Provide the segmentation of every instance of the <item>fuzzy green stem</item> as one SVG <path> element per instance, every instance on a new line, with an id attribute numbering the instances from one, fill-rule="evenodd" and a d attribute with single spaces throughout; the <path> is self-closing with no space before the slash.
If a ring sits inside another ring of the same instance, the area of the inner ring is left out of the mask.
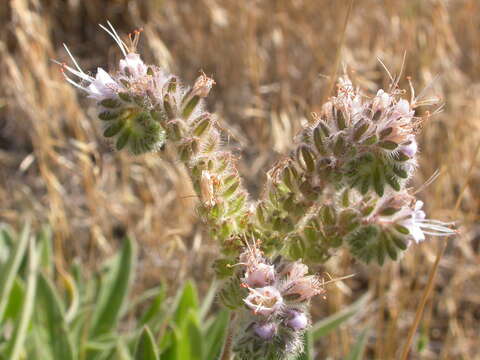
<path id="1" fill-rule="evenodd" d="M 237 316 L 236 312 L 232 311 L 230 315 L 228 328 L 223 348 L 222 353 L 219 359 L 220 360 L 231 360 L 232 358 L 232 349 L 234 334 L 234 330 L 236 321 L 235 321 Z"/>

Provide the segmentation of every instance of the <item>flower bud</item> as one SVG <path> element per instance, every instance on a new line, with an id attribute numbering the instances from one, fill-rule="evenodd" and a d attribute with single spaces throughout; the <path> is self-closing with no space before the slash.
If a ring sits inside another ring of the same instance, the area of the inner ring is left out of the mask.
<path id="1" fill-rule="evenodd" d="M 308 325 L 309 321 L 307 315 L 303 312 L 296 310 L 288 310 L 287 315 L 288 317 L 285 322 L 285 325 L 297 331 L 305 329 Z"/>
<path id="2" fill-rule="evenodd" d="M 203 74 L 199 76 L 195 82 L 195 83 L 192 90 L 192 94 L 201 97 L 199 98 L 203 98 L 207 97 L 212 87 L 215 83 L 215 81 L 211 78 L 210 78 L 203 73 Z"/>
<path id="3" fill-rule="evenodd" d="M 271 322 L 269 322 L 265 323 L 255 324 L 253 328 L 254 329 L 254 333 L 259 337 L 264 340 L 271 340 L 275 335 L 277 331 L 277 327 L 275 323 Z"/>
<path id="4" fill-rule="evenodd" d="M 416 153 L 418 148 L 417 143 L 414 138 L 408 142 L 400 147 L 400 150 L 409 157 L 412 158 Z"/>

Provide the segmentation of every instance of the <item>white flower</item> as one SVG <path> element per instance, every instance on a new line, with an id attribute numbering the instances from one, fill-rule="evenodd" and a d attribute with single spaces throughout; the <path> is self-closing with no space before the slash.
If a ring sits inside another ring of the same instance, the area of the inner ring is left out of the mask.
<path id="1" fill-rule="evenodd" d="M 393 97 L 389 94 L 384 91 L 385 90 L 379 89 L 374 100 L 375 107 L 375 111 L 378 110 L 382 110 L 390 106 L 391 102 L 393 101 Z"/>
<path id="2" fill-rule="evenodd" d="M 415 155 L 418 149 L 418 147 L 417 143 L 415 139 L 412 139 L 405 144 L 400 146 L 399 150 L 401 151 L 406 155 L 411 158 Z"/>
<path id="3" fill-rule="evenodd" d="M 125 58 L 120 60 L 119 65 L 120 71 L 125 75 L 129 77 L 138 78 L 145 76 L 147 73 L 147 67 L 141 59 L 139 54 L 134 53 L 130 53 L 125 56 Z"/>
<path id="4" fill-rule="evenodd" d="M 416 243 L 418 243 L 425 240 L 425 235 L 421 228 L 419 220 L 424 220 L 426 216 L 424 211 L 420 209 L 424 206 L 422 201 L 416 201 L 415 205 L 413 210 L 411 210 L 411 215 L 405 220 L 401 222 L 401 225 L 405 227 L 409 230 L 411 236 L 412 236 Z"/>
<path id="5" fill-rule="evenodd" d="M 395 112 L 398 116 L 403 117 L 408 117 L 413 115 L 413 112 L 411 111 L 410 104 L 407 100 L 403 99 L 400 99 L 396 105 L 395 108 Z"/>
<path id="6" fill-rule="evenodd" d="M 116 90 L 118 89 L 118 85 L 112 78 L 108 73 L 101 68 L 97 68 L 97 73 L 95 77 L 91 82 L 86 89 L 89 97 L 99 101 L 115 96 Z"/>
<path id="7" fill-rule="evenodd" d="M 108 98 L 112 98 L 123 87 L 102 68 L 98 68 L 95 77 L 90 76 L 82 70 L 65 44 L 64 46 L 73 63 L 75 68 L 60 63 L 56 61 L 55 62 L 62 65 L 62 69 L 66 70 L 71 74 L 79 78 L 80 82 L 75 81 L 64 72 L 65 77 L 68 82 L 86 92 L 90 98 L 100 101 Z M 115 41 L 119 47 L 124 57 L 119 63 L 120 73 L 125 76 L 132 77 L 136 79 L 144 77 L 147 72 L 147 66 L 144 64 L 139 55 L 131 51 L 127 52 L 129 48 L 121 39 L 116 32 L 112 25 L 108 22 L 110 29 L 100 25 Z M 136 44 L 137 38 L 132 43 L 132 50 Z"/>
<path id="8" fill-rule="evenodd" d="M 423 204 L 421 200 L 416 201 L 413 209 L 409 208 L 404 208 L 397 214 L 396 218 L 404 217 L 406 214 L 408 217 L 398 223 L 400 224 L 408 229 L 411 236 L 416 243 L 421 242 L 425 240 L 425 235 L 440 236 L 446 236 L 456 234 L 456 230 L 449 228 L 454 223 L 448 223 L 436 220 L 426 219 L 425 212 L 422 210 Z"/>

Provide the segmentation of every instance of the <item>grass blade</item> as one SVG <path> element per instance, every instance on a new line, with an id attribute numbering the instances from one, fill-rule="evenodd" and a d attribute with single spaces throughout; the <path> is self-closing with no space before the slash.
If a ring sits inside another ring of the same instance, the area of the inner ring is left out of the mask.
<path id="1" fill-rule="evenodd" d="M 159 360 L 158 352 L 153 336 L 150 331 L 148 327 L 144 327 L 139 339 L 135 354 L 135 360 Z"/>
<path id="2" fill-rule="evenodd" d="M 346 308 L 316 323 L 312 327 L 309 331 L 312 336 L 313 342 L 321 337 L 325 336 L 331 332 L 336 329 L 343 323 L 348 320 L 366 305 L 370 298 L 370 294 L 368 293 Z"/>
<path id="3" fill-rule="evenodd" d="M 107 280 L 101 288 L 99 299 L 94 313 L 92 325 L 91 336 L 96 337 L 107 333 L 116 327 L 118 320 L 125 305 L 131 284 L 133 280 L 136 255 L 136 247 L 134 243 L 130 238 L 126 240 L 119 256 L 113 263 L 107 276 Z"/>
<path id="4" fill-rule="evenodd" d="M 74 360 L 74 354 L 72 342 L 68 330 L 64 307 L 57 293 L 53 284 L 41 273 L 38 280 L 37 298 L 41 307 L 39 310 L 39 316 L 44 322 L 40 324 L 46 328 L 48 336 L 48 341 L 55 359 L 70 360 Z"/>
<path id="5" fill-rule="evenodd" d="M 345 359 L 346 360 L 362 360 L 364 355 L 365 349 L 367 344 L 368 336 L 369 329 L 364 329 L 366 330 L 363 330 L 356 342 L 353 348 L 349 354 Z"/>
<path id="6" fill-rule="evenodd" d="M 13 360 L 17 360 L 21 358 L 23 347 L 32 315 L 33 311 L 37 282 L 37 267 L 38 269 L 37 256 L 34 241 L 30 240 L 29 249 L 28 272 L 25 296 L 23 300 L 21 316 L 18 322 L 18 324 L 10 341 L 6 350 L 6 359 Z"/>
<path id="7" fill-rule="evenodd" d="M 24 257 L 30 234 L 30 224 L 27 222 L 24 226 L 21 234 L 17 242 L 15 247 L 10 255 L 8 262 L 2 267 L 0 274 L 0 322 L 2 321 L 12 287 L 19 268 Z M 4 236 L 7 235 L 6 230 L 3 230 Z"/>

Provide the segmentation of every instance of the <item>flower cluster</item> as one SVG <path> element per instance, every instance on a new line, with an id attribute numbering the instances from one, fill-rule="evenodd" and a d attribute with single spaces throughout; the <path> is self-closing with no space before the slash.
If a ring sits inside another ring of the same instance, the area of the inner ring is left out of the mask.
<path id="1" fill-rule="evenodd" d="M 324 105 L 320 114 L 315 115 L 312 124 L 306 127 L 298 137 L 298 146 L 288 158 L 282 160 L 270 171 L 264 197 L 256 209 L 259 237 L 274 251 L 287 251 L 292 259 L 304 259 L 311 263 L 325 262 L 331 255 L 334 249 L 346 242 L 353 255 L 367 263 L 373 259 L 382 264 L 386 255 L 395 260 L 399 250 L 405 250 L 412 239 L 417 241 L 423 239 L 425 235 L 447 235 L 455 233 L 446 223 L 425 219 L 425 214 L 421 209 L 422 202 L 416 202 L 406 185 L 416 169 L 417 144 L 415 136 L 423 119 L 415 115 L 416 101 L 401 98 L 402 92 L 393 84 L 390 93 L 380 89 L 374 97 L 368 98 L 355 89 L 348 78 L 342 78 L 339 84 L 338 94 Z M 269 242 L 281 235 L 288 240 L 280 244 Z"/>
<path id="2" fill-rule="evenodd" d="M 225 242 L 246 227 L 247 205 L 247 195 L 241 184 L 234 157 L 230 152 L 220 149 L 221 135 L 214 116 L 205 110 L 203 99 L 208 95 L 215 81 L 202 73 L 191 88 L 185 85 L 175 76 L 156 66 L 145 64 L 136 50 L 139 40 L 140 30 L 129 36 L 128 44 L 121 39 L 110 23 L 109 28 L 101 26 L 114 40 L 121 50 L 123 57 L 119 62 L 118 70 L 109 74 L 99 67 L 94 77 L 83 71 L 66 47 L 75 67 L 61 64 L 67 81 L 82 90 L 97 103 L 98 116 L 104 127 L 103 136 L 113 141 L 117 150 L 128 149 L 132 153 L 137 155 L 162 149 L 166 146 L 171 146 L 189 171 L 197 194 L 201 201 L 197 211 L 205 222 L 209 224 L 213 236 L 220 239 L 223 245 L 231 247 L 233 252 L 238 251 L 238 245 Z M 78 77 L 79 82 L 74 81 L 68 74 Z"/>
<path id="3" fill-rule="evenodd" d="M 213 238 L 219 240 L 222 256 L 214 264 L 217 275 L 226 280 L 218 298 L 239 315 L 239 329 L 234 338 L 234 350 L 238 359 L 294 359 L 302 350 L 302 336 L 310 324 L 309 301 L 313 296 L 324 293 L 323 282 L 315 275 L 308 275 L 308 264 L 324 263 L 342 244 L 356 258 L 366 262 L 375 261 L 381 265 L 388 258 L 395 260 L 411 243 L 423 241 L 426 235 L 450 235 L 454 233 L 449 223 L 427 219 L 420 202 L 406 185 L 416 169 L 417 146 L 416 135 L 422 121 L 415 108 L 428 103 L 414 98 L 406 101 L 395 80 L 389 90 L 380 90 L 370 99 L 354 88 L 349 78 L 341 78 L 337 95 L 331 98 L 298 136 L 296 149 L 269 171 L 263 197 L 256 203 L 250 203 L 238 173 L 235 155 L 221 147 L 222 133 L 215 116 L 205 110 L 204 101 L 215 82 L 202 73 L 191 87 L 185 85 L 175 76 L 156 66 L 145 64 L 136 50 L 140 32 L 136 31 L 125 43 L 109 22 L 107 27 L 101 26 L 116 42 L 123 55 L 116 71 L 107 72 L 99 67 L 94 76 L 85 73 L 65 46 L 75 67 L 61 64 L 67 81 L 83 91 L 96 102 L 99 119 L 104 129 L 103 135 L 112 142 L 117 150 L 127 149 L 137 155 L 170 147 L 187 169 L 199 200 L 198 214 L 207 225 Z M 239 261 L 240 269 L 231 265 Z"/>
<path id="4" fill-rule="evenodd" d="M 247 250 L 241 254 L 240 260 L 243 270 L 239 273 L 241 286 L 247 290 L 242 300 L 246 308 L 240 311 L 240 327 L 235 340 L 234 349 L 239 359 L 256 359 L 265 358 L 288 359 L 297 355 L 303 350 L 302 335 L 310 324 L 308 303 L 313 296 L 324 293 L 323 283 L 317 275 L 308 275 L 308 267 L 299 261 L 290 262 L 279 259 L 272 263 L 266 259 L 256 245 L 248 245 Z"/>

